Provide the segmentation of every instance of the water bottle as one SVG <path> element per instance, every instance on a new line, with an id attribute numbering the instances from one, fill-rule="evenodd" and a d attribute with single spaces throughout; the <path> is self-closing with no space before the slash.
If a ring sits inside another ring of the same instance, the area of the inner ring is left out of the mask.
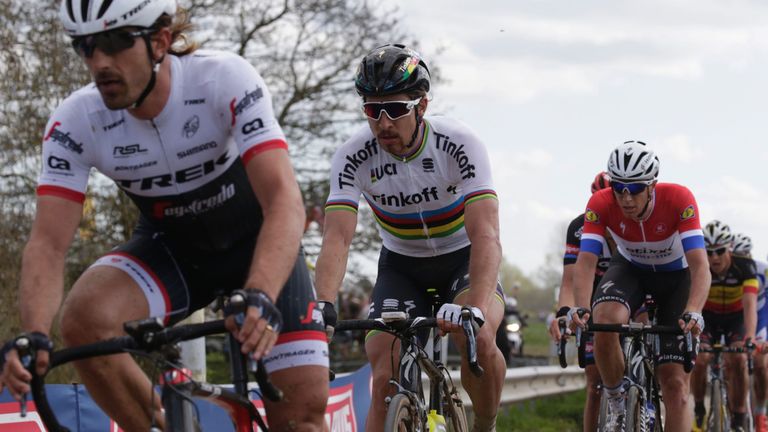
<path id="1" fill-rule="evenodd" d="M 446 422 L 444 416 L 436 413 L 436 410 L 430 410 L 427 417 L 428 429 L 429 432 L 446 432 L 447 430 Z"/>
<path id="2" fill-rule="evenodd" d="M 649 431 L 653 431 L 654 430 L 656 418 L 655 419 L 656 413 L 656 408 L 652 401 L 650 401 L 650 400 L 646 402 L 646 412 L 648 421 Z"/>

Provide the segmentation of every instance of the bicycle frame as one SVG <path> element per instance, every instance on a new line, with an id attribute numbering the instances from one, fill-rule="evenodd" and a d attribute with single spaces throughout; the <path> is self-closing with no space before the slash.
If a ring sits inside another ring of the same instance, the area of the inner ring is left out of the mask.
<path id="1" fill-rule="evenodd" d="M 128 335 L 77 347 L 63 349 L 51 353 L 50 369 L 72 361 L 105 355 L 125 353 L 150 353 L 165 348 L 163 363 L 166 366 L 162 372 L 163 403 L 169 403 L 166 407 L 166 431 L 184 431 L 195 430 L 191 426 L 195 417 L 193 410 L 177 408 L 190 403 L 190 397 L 203 397 L 225 409 L 231 415 L 236 432 L 253 431 L 253 422 L 257 423 L 262 430 L 268 431 L 260 415 L 248 398 L 247 379 L 244 356 L 235 354 L 241 351 L 236 339 L 231 352 L 233 381 L 235 381 L 235 392 L 211 384 L 194 382 L 187 371 L 178 364 L 178 351 L 172 349 L 177 342 L 214 334 L 227 333 L 223 320 L 165 328 L 157 319 L 149 319 L 125 324 L 125 328 Z M 38 376 L 33 372 L 31 391 L 39 413 L 48 430 L 54 432 L 69 432 L 68 428 L 62 426 L 51 409 L 45 393 L 44 376 Z M 256 379 L 265 397 L 270 398 L 283 395 L 269 381 L 265 370 L 261 366 L 256 374 Z M 237 382 L 246 383 L 238 386 Z"/>

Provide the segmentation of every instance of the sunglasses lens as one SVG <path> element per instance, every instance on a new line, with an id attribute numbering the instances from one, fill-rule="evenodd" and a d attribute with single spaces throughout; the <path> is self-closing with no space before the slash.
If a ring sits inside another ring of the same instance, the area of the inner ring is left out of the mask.
<path id="1" fill-rule="evenodd" d="M 408 114 L 413 109 L 409 106 L 410 102 L 406 101 L 394 101 L 392 102 L 370 102 L 364 103 L 363 108 L 366 115 L 370 118 L 375 120 L 379 120 L 383 110 L 391 120 L 396 120 Z"/>
<path id="2" fill-rule="evenodd" d="M 96 48 L 105 54 L 109 55 L 113 55 L 131 47 L 134 45 L 137 34 L 122 30 L 114 30 L 112 31 L 74 38 L 72 41 L 72 46 L 78 54 L 90 58 L 93 54 Z"/>
<path id="3" fill-rule="evenodd" d="M 707 250 L 707 254 L 708 256 L 712 256 L 713 254 L 717 254 L 718 256 L 723 255 L 726 251 L 727 248 L 726 247 L 722 247 L 717 249 L 711 250 Z"/>
<path id="4" fill-rule="evenodd" d="M 625 190 L 629 192 L 630 195 L 636 195 L 644 191 L 647 187 L 647 185 L 643 183 L 629 183 L 611 182 L 611 186 L 616 193 L 620 194 L 624 193 Z"/>

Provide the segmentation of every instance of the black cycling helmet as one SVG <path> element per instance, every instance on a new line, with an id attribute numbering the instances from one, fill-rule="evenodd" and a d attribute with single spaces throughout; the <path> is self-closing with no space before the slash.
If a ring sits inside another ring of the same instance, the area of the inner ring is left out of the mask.
<path id="1" fill-rule="evenodd" d="M 406 93 L 416 90 L 421 90 L 428 92 L 430 88 L 430 74 L 427 66 L 419 54 L 413 50 L 401 44 L 387 44 L 374 49 L 365 56 L 358 67 L 355 78 L 355 86 L 358 93 L 362 96 L 384 96 L 401 93 Z"/>

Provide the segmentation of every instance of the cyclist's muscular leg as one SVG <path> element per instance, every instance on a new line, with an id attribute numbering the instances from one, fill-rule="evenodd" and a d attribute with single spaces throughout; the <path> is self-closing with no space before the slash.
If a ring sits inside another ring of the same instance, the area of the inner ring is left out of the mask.
<path id="1" fill-rule="evenodd" d="M 765 404 L 768 394 L 768 356 L 765 352 L 755 353 L 754 362 L 754 378 L 755 404 L 756 408 L 760 408 L 765 409 Z"/>
<path id="2" fill-rule="evenodd" d="M 123 335 L 122 325 L 126 321 L 149 317 L 149 308 L 146 300 L 140 289 L 128 275 L 119 269 L 104 266 L 90 267 L 76 282 L 63 304 L 61 314 L 61 325 L 62 335 L 67 346 L 74 346 Z M 75 368 L 90 394 L 100 407 L 126 431 L 147 431 L 150 426 L 150 415 L 154 415 L 162 426 L 161 406 L 159 398 L 150 399 L 151 383 L 128 353 L 75 362 Z"/>
<path id="3" fill-rule="evenodd" d="M 284 392 L 284 399 L 276 403 L 264 400 L 270 431 L 283 432 L 320 432 L 326 430 L 324 418 L 325 410 L 328 399 L 328 368 L 310 365 L 279 370 L 271 373 L 270 378 L 273 384 Z"/>
<path id="4" fill-rule="evenodd" d="M 737 413 L 747 413 L 746 401 L 748 381 L 746 362 L 746 354 L 729 354 L 724 357 L 726 379 L 728 384 L 728 392 L 729 404 L 732 412 Z M 744 344 L 739 343 L 730 345 L 739 347 Z"/>
<path id="5" fill-rule="evenodd" d="M 624 372 L 624 361 L 621 347 L 619 339 L 615 333 L 601 332 L 595 332 L 594 337 L 594 355 L 596 364 L 603 382 L 606 387 L 616 387 L 621 383 Z M 593 322 L 601 324 L 623 324 L 629 322 L 629 311 L 623 304 L 612 301 L 606 301 L 595 305 L 593 312 Z"/>
<path id="6" fill-rule="evenodd" d="M 385 398 L 394 394 L 395 387 L 388 383 L 393 374 L 391 358 L 394 358 L 395 376 L 398 372 L 398 362 L 400 347 L 399 343 L 393 344 L 394 336 L 380 332 L 367 337 L 365 344 L 365 350 L 372 369 L 372 387 L 371 402 L 366 421 L 366 432 L 379 432 L 383 430 L 387 407 Z"/>
<path id="7" fill-rule="evenodd" d="M 466 342 L 463 333 L 457 332 L 451 334 L 452 338 L 459 349 L 462 357 L 461 376 L 462 385 L 469 395 L 473 405 L 475 421 L 473 430 L 494 430 L 484 424 L 493 422 L 497 414 L 506 368 L 506 364 L 502 355 L 495 342 L 496 330 L 503 318 L 504 311 L 501 303 L 494 298 L 490 303 L 487 311 L 485 324 L 481 327 L 477 338 L 478 362 L 484 369 L 484 374 L 481 378 L 473 375 L 469 367 L 466 357 Z M 458 304 L 462 304 L 462 293 L 453 301 Z"/>
<path id="8" fill-rule="evenodd" d="M 665 418 L 665 430 L 671 432 L 683 431 L 687 432 L 691 430 L 692 426 L 692 417 L 693 411 L 689 405 L 689 378 L 685 372 L 681 364 L 673 363 L 666 363 L 658 366 L 656 370 L 662 391 L 665 408 L 667 413 L 675 413 L 675 415 L 667 415 Z"/>
<path id="9" fill-rule="evenodd" d="M 711 358 L 711 354 L 707 353 L 699 353 L 696 359 L 695 365 L 690 377 L 690 385 L 692 394 L 695 402 L 699 403 L 703 403 L 705 399 L 707 380 L 707 368 Z M 710 346 L 702 344 L 702 348 L 707 348 Z"/>

